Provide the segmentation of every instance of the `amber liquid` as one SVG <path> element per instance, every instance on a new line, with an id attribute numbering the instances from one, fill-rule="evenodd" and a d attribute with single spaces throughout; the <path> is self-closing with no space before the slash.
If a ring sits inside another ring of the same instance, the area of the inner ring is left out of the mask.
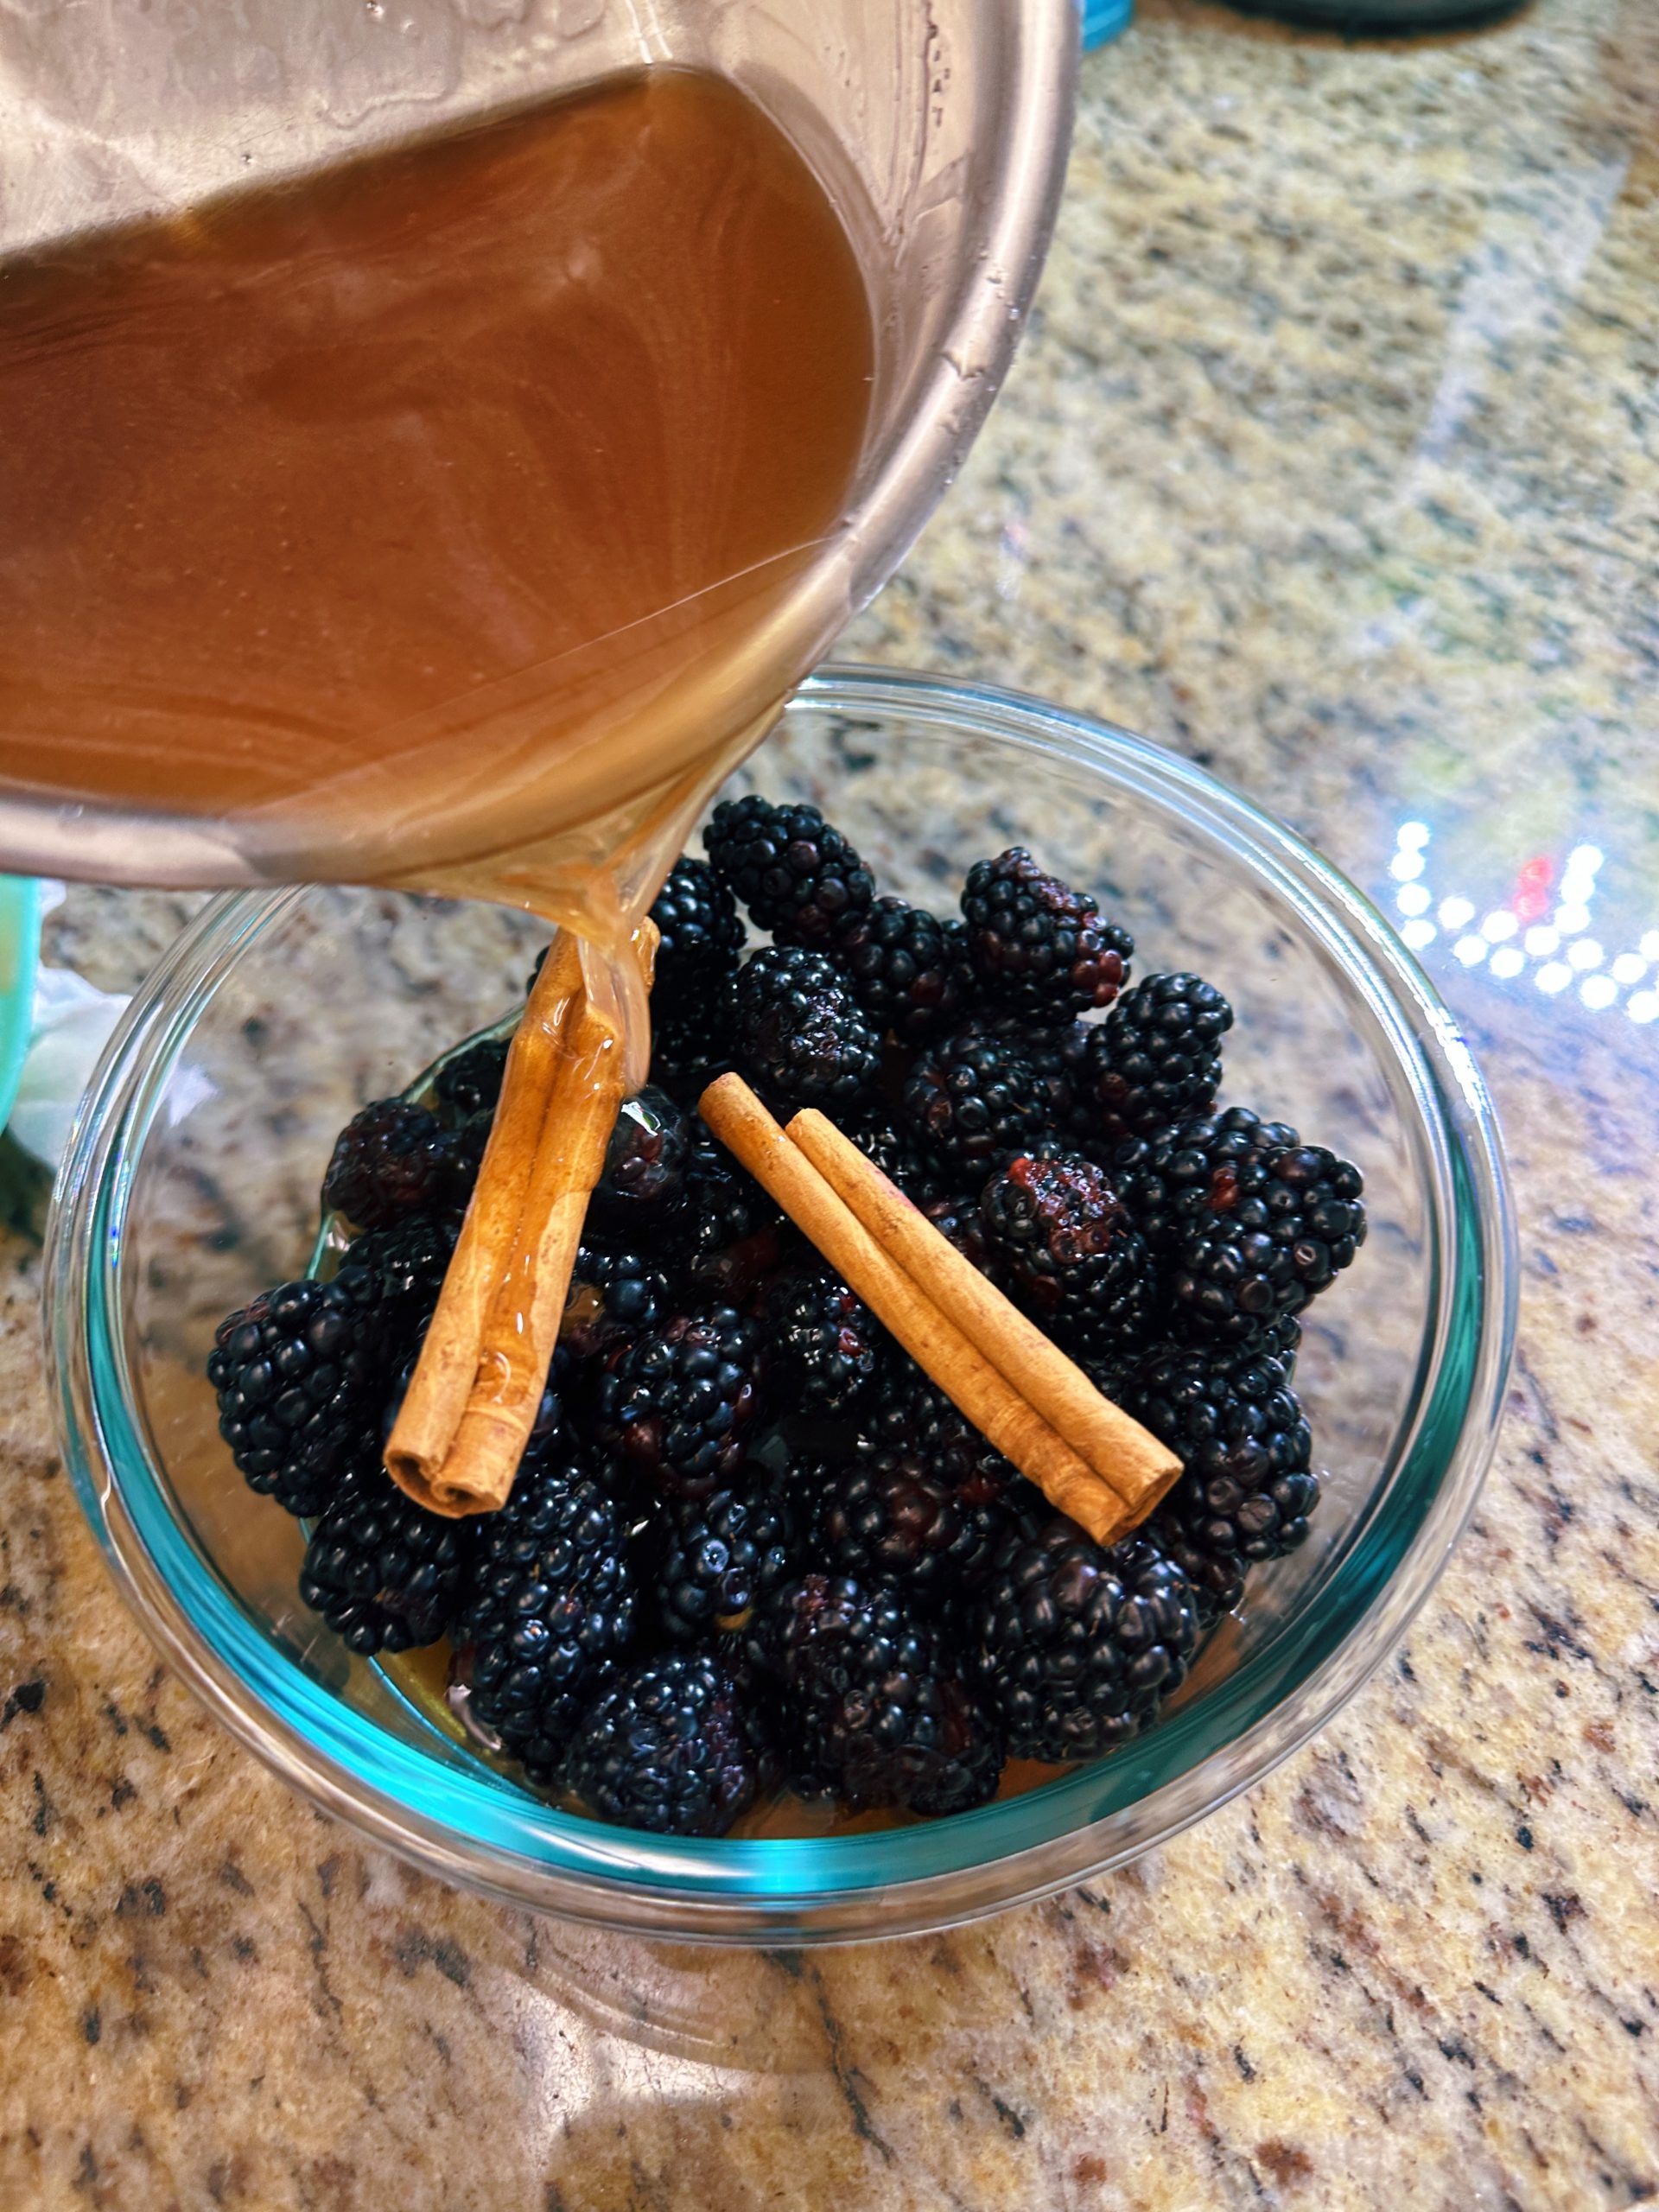
<path id="1" fill-rule="evenodd" d="M 867 429 L 874 347 L 859 261 L 828 195 L 787 139 L 751 101 L 712 76 L 657 70 L 301 179 L 0 264 L 0 789 L 205 818 L 267 876 L 529 888 L 522 849 L 561 834 L 542 904 L 572 912 L 622 805 L 680 776 L 670 813 L 721 751 L 752 736 L 799 668 L 779 669 L 763 645 L 779 601 L 841 519 Z"/>

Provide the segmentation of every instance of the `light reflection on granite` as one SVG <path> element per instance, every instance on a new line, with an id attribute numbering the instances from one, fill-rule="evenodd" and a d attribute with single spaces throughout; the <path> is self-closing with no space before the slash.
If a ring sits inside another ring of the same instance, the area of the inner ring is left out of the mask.
<path id="1" fill-rule="evenodd" d="M 1341 1719 L 1268 1783 L 1125 1876 L 970 1931 L 873 1950 L 770 1958 L 652 1948 L 531 1922 L 417 1879 L 294 1799 L 228 1742 L 155 1662 L 113 1598 L 53 1456 L 38 1368 L 38 1190 L 12 1188 L 0 1312 L 0 2204 L 36 2206 L 745 2212 L 776 2206 L 1171 2212 L 1216 2206 L 1614 2207 L 1659 2190 L 1659 1921 L 1652 1900 L 1659 1775 L 1659 1277 L 1652 1030 L 1581 996 L 1461 963 L 1439 925 L 1422 956 L 1465 1020 L 1504 1113 L 1522 1212 L 1523 1323 L 1511 1419 L 1478 1520 L 1408 1643 Z M 1503 31 L 1421 47 L 1351 49 L 1166 3 L 1091 63 L 1070 197 L 1028 350 L 963 484 L 849 648 L 1033 689 L 1166 739 L 1289 817 L 1386 903 L 1400 822 L 1427 823 L 1434 898 L 1503 906 L 1526 860 L 1597 845 L 1604 964 L 1659 923 L 1659 769 L 1655 737 L 1659 29 L 1645 0 L 1544 0 Z M 105 987 L 130 987 L 188 902 L 72 892 L 50 943 Z"/>

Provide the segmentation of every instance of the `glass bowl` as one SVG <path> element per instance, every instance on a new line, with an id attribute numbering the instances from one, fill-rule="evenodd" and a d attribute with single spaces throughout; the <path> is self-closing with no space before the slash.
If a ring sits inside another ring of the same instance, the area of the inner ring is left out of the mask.
<path id="1" fill-rule="evenodd" d="M 972 857 L 1022 841 L 1135 931 L 1141 970 L 1192 968 L 1222 983 L 1239 1012 L 1228 1046 L 1227 1098 L 1270 1110 L 1357 1160 L 1366 1174 L 1371 1232 L 1353 1268 L 1308 1313 L 1299 1376 L 1328 1485 L 1306 1547 L 1252 1576 L 1244 1611 L 1221 1624 L 1180 1696 L 1138 1741 L 1025 1795 L 937 1822 L 806 1840 L 677 1840 L 619 1830 L 555 1811 L 445 1735 L 299 1604 L 297 1529 L 245 1491 L 219 1440 L 202 1361 L 223 1313 L 305 1264 L 317 1226 L 317 1185 L 334 1134 L 360 1101 L 401 1087 L 447 1046 L 513 1003 L 540 931 L 509 912 L 338 888 L 232 894 L 207 907 L 137 995 L 86 1098 L 56 1194 L 48 1262 L 51 1351 L 64 1456 L 118 1582 L 166 1657 L 242 1740 L 318 1803 L 432 1872 L 522 1905 L 673 1938 L 793 1944 L 902 1932 L 959 1921 L 1054 1891 L 1135 1857 L 1258 1780 L 1331 1717 L 1395 1643 L 1435 1581 L 1471 1507 L 1492 1446 L 1511 1351 L 1516 1275 L 1511 1217 L 1493 1109 L 1458 1028 L 1390 930 L 1349 883 L 1293 835 L 1194 767 L 1139 739 L 1003 693 L 874 671 L 830 670 L 807 682 L 740 782 L 830 807 L 889 889 L 946 905 Z"/>

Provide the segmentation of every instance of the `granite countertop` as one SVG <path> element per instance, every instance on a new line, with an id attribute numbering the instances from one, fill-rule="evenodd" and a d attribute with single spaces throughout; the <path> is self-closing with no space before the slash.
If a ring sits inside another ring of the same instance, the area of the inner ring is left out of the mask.
<path id="1" fill-rule="evenodd" d="M 689 1953 L 542 1923 L 419 1879 L 295 1798 L 223 1735 L 154 1658 L 113 1595 L 54 1453 L 38 1356 L 40 1192 L 13 1177 L 0 1266 L 0 2204 L 288 2212 L 756 2212 L 772 2206 L 1025 2212 L 1203 2212 L 1209 2207 L 1605 2208 L 1659 2195 L 1659 1535 L 1656 1052 L 1659 1009 L 1659 22 L 1647 0 L 1542 0 L 1507 27 L 1459 39 L 1351 49 L 1178 0 L 1152 0 L 1124 42 L 1090 59 L 1066 208 L 1025 353 L 972 462 L 906 570 L 849 639 L 854 652 L 1020 685 L 1135 727 L 1200 760 L 1300 826 L 1398 915 L 1467 1026 L 1505 1119 L 1521 1212 L 1521 1351 L 1498 1459 L 1468 1535 L 1406 1643 L 1333 1726 L 1262 1787 L 1127 1873 L 963 1932 L 882 1947 L 792 1955 Z M 52 918 L 48 956 L 125 988 L 175 926 L 187 902 L 80 889 Z"/>

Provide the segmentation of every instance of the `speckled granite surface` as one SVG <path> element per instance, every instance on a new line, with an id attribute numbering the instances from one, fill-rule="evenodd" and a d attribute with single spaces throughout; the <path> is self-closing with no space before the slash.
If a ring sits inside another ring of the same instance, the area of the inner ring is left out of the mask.
<path id="1" fill-rule="evenodd" d="M 1522 1216 L 1522 1342 L 1510 1423 L 1476 1523 L 1405 1647 L 1325 1736 L 1259 1789 L 1126 1876 L 960 1935 L 804 1959 L 676 1953 L 540 1925 L 420 1882 L 295 1800 L 223 1737 L 155 1662 L 111 1594 L 52 1453 L 36 1350 L 38 1192 L 16 1183 L 0 1266 L 0 2205 L 427 2212 L 758 2212 L 764 2207 L 1201 2212 L 1211 2207 L 1603 2208 L 1659 2194 L 1659 1342 L 1654 1094 L 1659 879 L 1655 513 L 1659 512 L 1659 28 L 1647 0 L 1545 0 L 1510 28 L 1464 40 L 1355 51 L 1158 0 L 1124 43 L 1091 60 L 1071 194 L 1028 350 L 963 482 L 852 644 L 861 651 L 1045 690 L 1189 750 L 1297 823 L 1410 922 L 1482 1055 L 1508 1126 Z M 130 983 L 178 919 L 178 902 L 77 892 L 53 924 L 52 950 L 107 985 Z"/>

